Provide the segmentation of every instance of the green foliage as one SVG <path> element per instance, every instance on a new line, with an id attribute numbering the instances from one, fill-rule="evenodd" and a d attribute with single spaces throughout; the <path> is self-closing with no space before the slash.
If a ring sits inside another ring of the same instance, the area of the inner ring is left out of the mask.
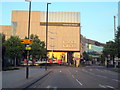
<path id="1" fill-rule="evenodd" d="M 5 34 L 1 33 L 0 34 L 0 50 L 2 50 L 2 59 L 3 59 L 5 52 L 5 47 L 3 43 L 5 42 Z"/>
<path id="2" fill-rule="evenodd" d="M 120 28 L 118 28 L 118 31 L 117 31 L 115 40 L 116 48 L 117 55 L 120 59 Z"/>
<path id="3" fill-rule="evenodd" d="M 92 60 L 93 58 L 90 54 L 88 58 L 90 60 Z"/>
<path id="4" fill-rule="evenodd" d="M 105 57 L 104 54 L 102 54 L 99 59 L 100 60 L 102 65 L 104 65 L 105 61 Z"/>
<path id="5" fill-rule="evenodd" d="M 42 56 L 44 56 L 45 52 L 46 54 L 45 44 L 42 40 L 41 42 L 37 35 L 33 35 L 33 33 L 30 37 L 32 40 L 33 38 L 33 43 L 31 44 L 30 45 L 32 49 L 31 48 L 30 54 L 31 54 L 33 58 L 38 58 Z"/>
<path id="6" fill-rule="evenodd" d="M 83 52 L 83 57 L 86 61 L 87 60 L 89 59 L 89 55 L 85 52 Z"/>
<path id="7" fill-rule="evenodd" d="M 0 34 L 0 45 L 2 41 L 2 44 L 5 40 L 5 34 L 1 33 Z"/>
<path id="8" fill-rule="evenodd" d="M 118 30 L 116 34 L 115 41 L 114 42 L 112 41 L 107 42 L 105 46 L 104 47 L 103 52 L 104 56 L 107 56 L 109 53 L 112 57 L 116 56 L 120 56 L 120 28 L 118 28 Z"/>
<path id="9" fill-rule="evenodd" d="M 20 58 L 24 51 L 24 47 L 25 49 L 24 45 L 21 44 L 21 41 L 19 37 L 17 36 L 12 36 L 7 40 L 5 41 L 3 45 L 4 45 L 6 50 L 5 55 L 9 58 L 13 59 L 18 58 Z"/>
<path id="10" fill-rule="evenodd" d="M 116 46 L 115 42 L 111 41 L 108 42 L 107 41 L 103 49 L 103 54 L 107 57 L 108 54 L 112 55 L 110 56 L 115 56 L 116 54 Z"/>

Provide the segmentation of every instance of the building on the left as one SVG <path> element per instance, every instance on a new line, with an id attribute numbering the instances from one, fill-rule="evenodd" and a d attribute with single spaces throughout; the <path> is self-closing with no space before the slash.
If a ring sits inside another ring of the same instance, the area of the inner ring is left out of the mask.
<path id="1" fill-rule="evenodd" d="M 48 14 L 48 33 L 47 50 L 49 58 L 52 58 L 52 55 L 54 55 L 54 62 L 58 63 L 61 59 L 61 62 L 70 64 L 75 63 L 77 67 L 79 65 L 81 48 L 80 45 L 80 12 L 71 12 L 49 11 Z M 16 35 L 20 37 L 22 39 L 24 39 L 28 32 L 28 11 L 12 11 L 12 18 L 11 22 L 12 22 L 10 26 L 1 26 L 0 27 L 2 27 L 2 34 L 3 32 L 6 36 L 6 40 L 7 39 L 12 35 Z M 31 15 L 30 30 L 30 34 L 34 34 L 38 35 L 40 40 L 45 42 L 46 44 L 46 11 L 31 11 Z"/>

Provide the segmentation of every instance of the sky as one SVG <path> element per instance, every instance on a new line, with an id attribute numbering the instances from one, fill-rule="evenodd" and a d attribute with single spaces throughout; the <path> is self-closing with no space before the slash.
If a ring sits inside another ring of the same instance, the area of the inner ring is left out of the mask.
<path id="1" fill-rule="evenodd" d="M 98 41 L 102 43 L 105 43 L 111 40 L 114 40 L 114 18 L 112 17 L 116 16 L 116 26 L 117 28 L 118 18 L 118 2 L 52 2 L 51 6 L 50 4 L 49 7 L 49 11 L 57 11 L 74 12 L 80 12 L 80 16 L 81 30 L 81 34 L 87 38 L 90 39 Z M 29 3 L 27 2 L 0 2 L 0 20 L 2 20 L 2 22 L 0 22 L 0 25 L 11 25 L 11 16 L 12 10 L 28 10 Z M 32 2 L 32 11 L 46 11 L 46 2 Z"/>

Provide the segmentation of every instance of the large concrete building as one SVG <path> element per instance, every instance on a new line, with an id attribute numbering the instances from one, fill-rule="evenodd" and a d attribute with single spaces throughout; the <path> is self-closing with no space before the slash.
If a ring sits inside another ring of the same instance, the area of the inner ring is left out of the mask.
<path id="1" fill-rule="evenodd" d="M 80 58 L 80 13 L 78 12 L 63 12 L 53 11 L 49 11 L 48 16 L 49 14 L 48 21 L 48 36 L 47 49 L 49 56 L 50 59 L 52 55 L 53 54 L 56 59 L 55 61 L 56 61 L 62 58 L 63 55 L 64 57 L 64 62 L 72 63 L 73 61 L 71 60 L 75 60 L 79 58 Z M 2 26 L 2 32 L 6 34 L 6 30 L 9 31 L 7 34 L 8 37 L 7 38 L 12 35 L 16 35 L 23 39 L 28 35 L 28 11 L 12 11 L 12 24 L 11 26 L 6 26 L 6 28 L 8 27 L 8 29 L 4 30 L 4 26 Z M 35 34 L 39 36 L 40 40 L 45 41 L 46 44 L 46 12 L 44 11 L 31 11 L 31 15 L 30 30 L 30 34 Z M 74 58 L 71 57 L 73 56 Z"/>
<path id="2" fill-rule="evenodd" d="M 0 25 L 0 33 L 4 33 L 6 37 L 4 38 L 7 39 L 12 35 L 12 27 L 9 25 Z"/>
<path id="3" fill-rule="evenodd" d="M 88 39 L 85 37 L 81 35 L 81 45 L 82 43 L 81 48 L 81 55 L 83 52 L 87 52 L 88 54 L 93 56 L 94 57 L 99 57 L 102 53 L 103 48 L 105 44 L 104 43 L 100 43 L 100 42 L 94 40 Z"/>

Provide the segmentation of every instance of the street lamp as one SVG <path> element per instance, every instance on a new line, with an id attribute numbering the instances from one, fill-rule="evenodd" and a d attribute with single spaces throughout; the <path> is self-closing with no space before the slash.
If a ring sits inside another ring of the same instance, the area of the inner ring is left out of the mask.
<path id="1" fill-rule="evenodd" d="M 30 39 L 30 22 L 31 10 L 31 0 L 24 0 L 28 2 L 29 2 L 29 14 L 28 27 L 28 39 Z M 27 60 L 26 73 L 26 79 L 28 79 L 29 73 L 29 68 L 28 64 L 29 58 L 29 50 L 27 50 Z M 29 44 L 28 43 L 28 45 L 29 45 Z"/>
<path id="2" fill-rule="evenodd" d="M 48 5 L 52 3 L 47 3 L 47 7 L 46 16 L 46 63 L 45 70 L 47 70 L 47 46 L 48 34 Z"/>

